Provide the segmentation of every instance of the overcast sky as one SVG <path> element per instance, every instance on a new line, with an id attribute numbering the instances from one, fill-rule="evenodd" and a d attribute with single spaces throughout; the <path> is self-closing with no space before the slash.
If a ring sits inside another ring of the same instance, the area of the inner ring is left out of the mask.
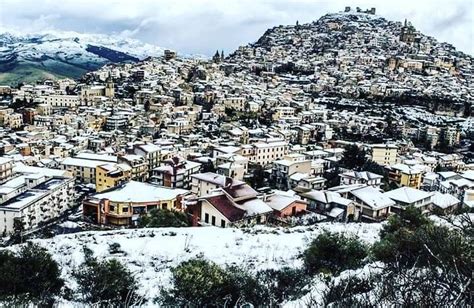
<path id="1" fill-rule="evenodd" d="M 300 23 L 312 21 L 329 12 L 337 12 L 343 10 L 346 5 L 363 8 L 376 7 L 378 14 L 388 19 L 402 21 L 406 18 L 412 22 L 414 26 L 425 34 L 433 36 L 439 40 L 452 43 L 458 50 L 474 55 L 474 0 L 387 0 L 369 1 L 333 0 L 329 1 L 305 0 L 74 0 L 0 0 L 0 28 L 32 33 L 47 30 L 62 30 L 91 33 L 116 34 L 135 38 L 156 45 L 174 49 L 182 53 L 211 55 L 218 49 L 223 49 L 227 53 L 242 45 L 252 42 L 259 38 L 267 28 L 282 24 L 294 24 L 298 19 Z"/>

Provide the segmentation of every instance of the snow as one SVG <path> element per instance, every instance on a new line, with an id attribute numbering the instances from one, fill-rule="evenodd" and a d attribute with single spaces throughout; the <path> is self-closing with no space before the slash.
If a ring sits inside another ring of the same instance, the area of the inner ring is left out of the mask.
<path id="1" fill-rule="evenodd" d="M 110 191 L 93 195 L 92 198 L 99 199 L 107 199 L 116 202 L 131 202 L 140 203 L 155 202 L 158 200 L 173 200 L 179 195 L 187 194 L 190 191 L 182 189 L 172 189 L 146 183 L 134 181 L 130 181 L 125 184 Z"/>
<path id="2" fill-rule="evenodd" d="M 71 277 L 72 270 L 84 261 L 83 247 L 87 247 L 93 251 L 95 256 L 104 259 L 117 258 L 132 271 L 141 286 L 139 291 L 151 300 L 158 295 L 160 286 L 167 286 L 170 278 L 170 269 L 189 259 L 196 257 L 203 257 L 222 265 L 235 265 L 253 271 L 270 268 L 280 268 L 284 266 L 300 267 L 302 262 L 299 256 L 313 238 L 325 230 L 336 232 L 345 232 L 356 236 L 368 243 L 372 243 L 378 239 L 378 234 L 381 228 L 381 224 L 345 223 L 321 223 L 317 225 L 285 229 L 259 226 L 251 229 L 244 229 L 205 227 L 175 228 L 128 229 L 111 231 L 93 231 L 62 235 L 49 239 L 37 239 L 32 241 L 47 249 L 59 263 L 62 269 L 62 275 L 70 287 L 75 287 L 75 283 Z M 113 243 L 119 243 L 122 253 L 111 254 L 108 247 Z M 12 248 L 17 249 L 18 245 Z"/>
<path id="3" fill-rule="evenodd" d="M 57 31 L 49 30 L 45 32 L 25 34 L 18 32 L 12 34 L 6 33 L 0 35 L 10 41 L 9 46 L 15 47 L 15 51 L 26 58 L 36 58 L 45 55 L 57 56 L 65 58 L 71 55 L 79 55 L 84 60 L 89 60 L 95 62 L 104 61 L 97 56 L 86 51 L 87 45 L 101 46 L 125 53 L 136 57 L 140 59 L 143 59 L 149 56 L 162 56 L 164 52 L 164 48 L 142 42 L 138 40 L 117 35 L 87 34 L 68 31 Z M 0 29 L 1 33 L 7 29 Z"/>

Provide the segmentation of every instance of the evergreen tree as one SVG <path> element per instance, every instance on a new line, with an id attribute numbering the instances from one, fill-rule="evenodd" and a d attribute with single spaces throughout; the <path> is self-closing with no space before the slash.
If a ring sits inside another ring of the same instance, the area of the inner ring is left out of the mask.
<path id="1" fill-rule="evenodd" d="M 139 299 L 137 292 L 138 288 L 136 280 L 132 273 L 119 262 L 115 259 L 100 261 L 93 257 L 91 250 L 85 249 L 85 262 L 78 268 L 74 270 L 73 275 L 79 286 L 79 292 L 82 296 L 82 301 L 91 304 L 102 306 L 118 306 L 127 307 L 133 304 L 136 304 Z"/>
<path id="2" fill-rule="evenodd" d="M 6 250 L 0 252 L 0 298 L 22 305 L 18 302 L 31 303 L 41 305 L 51 305 L 54 301 L 54 297 L 59 294 L 65 282 L 60 278 L 60 270 L 58 264 L 54 261 L 49 253 L 43 248 L 35 244 L 28 243 L 15 254 Z"/>

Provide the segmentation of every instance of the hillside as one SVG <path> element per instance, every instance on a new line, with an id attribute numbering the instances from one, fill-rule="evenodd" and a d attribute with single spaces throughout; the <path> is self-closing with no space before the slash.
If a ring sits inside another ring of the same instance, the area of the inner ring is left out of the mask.
<path id="1" fill-rule="evenodd" d="M 268 30 L 254 43 L 241 47 L 228 58 L 228 62 L 236 64 L 257 74 L 264 72 L 272 72 L 282 77 L 301 76 L 304 82 L 311 85 L 305 90 L 317 96 L 331 95 L 354 98 L 371 96 L 380 97 L 399 97 L 403 95 L 443 98 L 457 102 L 471 102 L 474 96 L 472 88 L 469 86 L 472 81 L 474 62 L 472 57 L 456 50 L 452 45 L 440 42 L 419 32 L 408 22 L 402 23 L 387 20 L 377 15 L 352 12 L 328 14 L 311 23 L 275 27 Z"/>
<path id="2" fill-rule="evenodd" d="M 316 226 L 291 228 L 276 228 L 258 227 L 250 229 L 224 229 L 212 227 L 200 228 L 168 228 L 85 232 L 56 236 L 50 239 L 33 240 L 50 251 L 63 270 L 62 275 L 71 287 L 75 288 L 75 283 L 71 276 L 72 270 L 84 261 L 84 255 L 83 246 L 91 249 L 98 258 L 103 259 L 116 258 L 125 264 L 136 276 L 141 286 L 139 291 L 150 301 L 159 294 L 159 288 L 169 286 L 170 269 L 184 261 L 196 257 L 203 257 L 222 265 L 237 265 L 252 271 L 268 268 L 280 268 L 284 266 L 299 267 L 303 264 L 298 256 L 307 246 L 312 239 L 324 230 L 329 230 L 335 232 L 344 232 L 355 235 L 364 241 L 371 243 L 377 240 L 381 224 L 367 224 L 321 223 Z M 109 246 L 118 244 L 120 252 L 113 251 Z"/>
<path id="3" fill-rule="evenodd" d="M 30 34 L 26 35 L 5 33 L 0 35 L 0 84 L 16 84 L 20 82 L 32 82 L 36 80 L 55 77 L 63 77 L 78 78 L 88 71 L 97 69 L 105 64 L 111 63 L 136 62 L 148 56 L 158 56 L 163 54 L 162 48 L 143 43 L 139 41 L 117 37 L 93 34 L 81 34 L 73 32 L 48 32 L 50 33 Z"/>

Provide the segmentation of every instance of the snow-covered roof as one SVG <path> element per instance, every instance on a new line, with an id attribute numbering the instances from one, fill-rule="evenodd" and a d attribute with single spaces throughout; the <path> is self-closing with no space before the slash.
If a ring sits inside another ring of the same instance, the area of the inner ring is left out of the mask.
<path id="1" fill-rule="evenodd" d="M 387 196 L 371 186 L 367 186 L 362 188 L 351 191 L 351 195 L 352 194 L 364 203 L 370 207 L 375 210 L 395 205 L 395 202 Z"/>
<path id="2" fill-rule="evenodd" d="M 401 187 L 394 190 L 389 191 L 384 194 L 385 195 L 391 199 L 397 201 L 409 204 L 415 203 L 424 199 L 429 198 L 431 197 L 433 193 L 424 191 L 417 189 L 409 187 Z"/>
<path id="3" fill-rule="evenodd" d="M 280 211 L 282 210 L 294 202 L 305 202 L 290 196 L 277 194 L 273 194 L 275 195 L 268 196 L 266 200 L 265 201 L 269 206 L 275 210 Z"/>
<path id="4" fill-rule="evenodd" d="M 246 215 L 244 216 L 253 216 L 272 212 L 274 210 L 262 200 L 257 198 L 252 198 L 254 199 L 247 200 L 236 205 L 240 208 L 246 211 Z"/>
<path id="5" fill-rule="evenodd" d="M 131 181 L 105 192 L 93 195 L 92 198 L 99 199 L 107 199 L 116 202 L 131 202 L 140 203 L 155 202 L 165 200 L 171 200 L 176 198 L 177 196 L 189 193 L 189 190 L 179 189 L 174 189 L 162 187 L 156 185 L 134 181 Z"/>
<path id="6" fill-rule="evenodd" d="M 435 192 L 432 198 L 432 201 L 435 206 L 445 209 L 460 203 L 460 200 L 453 196 L 449 194 L 443 194 L 439 192 Z"/>

